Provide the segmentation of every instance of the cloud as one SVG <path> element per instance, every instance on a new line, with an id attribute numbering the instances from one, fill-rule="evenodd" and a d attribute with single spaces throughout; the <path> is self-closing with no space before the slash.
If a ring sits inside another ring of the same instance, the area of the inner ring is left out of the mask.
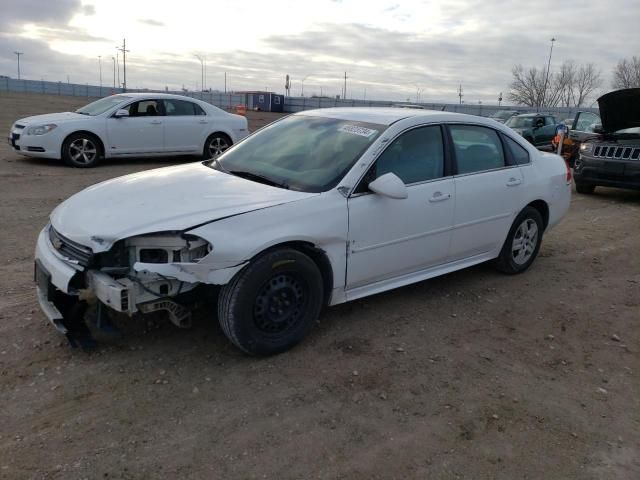
<path id="1" fill-rule="evenodd" d="M 160 21 L 149 18 L 147 19 L 138 19 L 138 22 L 148 25 L 157 27 L 161 27 L 165 26 L 165 23 Z"/>
<path id="2" fill-rule="evenodd" d="M 66 25 L 73 15 L 83 10 L 80 0 L 2 0 L 2 13 L 0 16 L 0 32 L 7 32 L 20 30 L 24 24 L 33 24 Z M 87 8 L 92 11 L 93 7 L 84 7 L 84 11 L 87 12 Z"/>

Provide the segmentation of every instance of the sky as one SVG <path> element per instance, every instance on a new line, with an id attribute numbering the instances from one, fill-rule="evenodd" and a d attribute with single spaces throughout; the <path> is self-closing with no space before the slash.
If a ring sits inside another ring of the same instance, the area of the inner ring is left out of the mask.
<path id="1" fill-rule="evenodd" d="M 100 63 L 103 85 L 113 85 L 115 47 L 127 39 L 127 86 L 134 88 L 202 89 L 202 66 L 197 56 L 207 59 L 205 88 L 223 90 L 226 71 L 228 90 L 264 89 L 284 93 L 285 75 L 291 75 L 291 95 L 341 95 L 346 71 L 348 98 L 438 102 L 458 102 L 458 86 L 462 85 L 464 103 L 496 103 L 501 91 L 506 101 L 513 65 L 546 67 L 552 36 L 555 40 L 550 71 L 566 60 L 594 64 L 602 71 L 603 85 L 597 94 L 610 90 L 612 69 L 619 60 L 640 54 L 640 0 L 510 0 L 459 0 L 437 1 L 409 0 L 203 0 L 162 1 L 133 0 L 0 0 L 0 75 L 17 76 L 17 51 L 25 53 L 20 58 L 22 78 L 100 84 Z M 121 82 L 123 64 L 119 53 Z"/>

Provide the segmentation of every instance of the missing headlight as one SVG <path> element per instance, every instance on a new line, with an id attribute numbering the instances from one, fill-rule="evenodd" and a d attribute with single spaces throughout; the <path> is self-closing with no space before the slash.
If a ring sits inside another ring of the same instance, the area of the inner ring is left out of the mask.
<path id="1" fill-rule="evenodd" d="M 168 263 L 168 252 L 163 249 L 139 249 L 139 256 L 140 262 L 147 263 Z"/>

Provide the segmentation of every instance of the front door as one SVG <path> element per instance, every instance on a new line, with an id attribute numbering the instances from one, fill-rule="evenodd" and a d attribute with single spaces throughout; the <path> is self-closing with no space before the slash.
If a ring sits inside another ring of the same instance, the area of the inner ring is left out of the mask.
<path id="1" fill-rule="evenodd" d="M 445 159 L 441 126 L 422 126 L 406 131 L 390 144 L 378 158 L 348 203 L 349 217 L 349 233 L 347 279 L 347 297 L 350 290 L 380 281 L 419 271 L 446 261 L 448 255 L 455 199 L 453 178 L 445 176 Z M 367 185 L 378 177 L 387 173 L 393 173 L 404 182 L 408 190 L 408 199 L 392 199 L 369 191 Z"/>
<path id="2" fill-rule="evenodd" d="M 111 117 L 107 119 L 107 130 L 110 155 L 160 154 L 164 152 L 164 119 L 161 101 L 157 100 L 142 100 L 128 105 L 125 109 L 129 111 L 129 116 L 117 118 Z"/>
<path id="3" fill-rule="evenodd" d="M 556 133 L 556 128 L 557 126 L 553 117 L 546 116 L 542 117 L 538 117 L 543 121 L 542 125 L 538 128 L 534 128 L 533 132 L 534 138 L 534 145 L 538 147 L 551 146 L 551 142 Z"/>
<path id="4" fill-rule="evenodd" d="M 522 206 L 524 198 L 524 179 L 522 173 L 517 165 L 509 166 L 503 146 L 498 133 L 490 128 L 474 125 L 449 125 L 454 148 L 457 167 L 455 181 L 456 198 L 451 249 L 451 260 L 461 260 L 492 251 L 501 246 L 517 213 Z"/>

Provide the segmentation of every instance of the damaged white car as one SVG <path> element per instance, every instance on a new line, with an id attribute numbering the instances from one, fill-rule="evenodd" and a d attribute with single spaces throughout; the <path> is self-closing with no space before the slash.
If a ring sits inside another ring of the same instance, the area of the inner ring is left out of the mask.
<path id="1" fill-rule="evenodd" d="M 564 217 L 570 202 L 571 174 L 559 156 L 539 152 L 508 128 L 483 118 L 450 113 L 403 109 L 351 108 L 310 111 L 292 115 L 263 128 L 213 160 L 143 172 L 99 183 L 71 197 L 56 208 L 37 241 L 35 276 L 40 304 L 47 317 L 73 342 L 86 343 L 92 338 L 82 318 L 87 301 L 98 301 L 98 305 L 131 315 L 166 309 L 172 322 L 181 327 L 189 326 L 192 306 L 208 292 L 218 290 L 218 317 L 227 338 L 246 353 L 264 355 L 284 351 L 300 341 L 317 319 L 323 306 L 338 304 L 491 260 L 502 271 L 516 274 L 527 269 L 536 258 L 544 232 Z"/>

